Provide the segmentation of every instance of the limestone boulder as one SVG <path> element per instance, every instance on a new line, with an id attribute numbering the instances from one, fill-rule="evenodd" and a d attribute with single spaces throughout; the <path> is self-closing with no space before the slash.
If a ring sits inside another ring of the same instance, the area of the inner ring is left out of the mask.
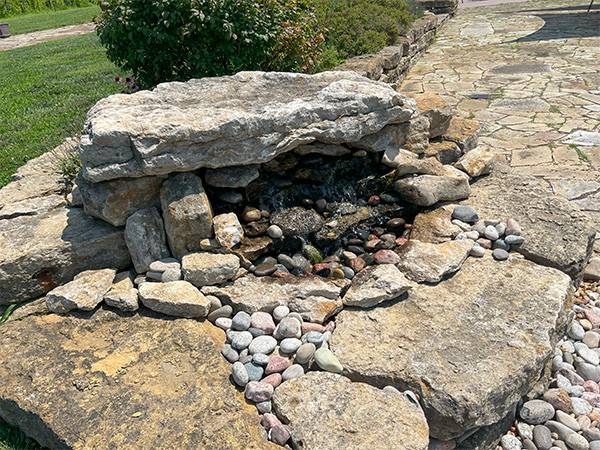
<path id="1" fill-rule="evenodd" d="M 64 285 L 58 287 L 49 292 L 46 296 L 46 303 L 49 311 L 59 313 L 66 313 L 77 308 L 84 311 L 92 311 L 103 300 L 104 296 L 111 288 L 117 271 L 110 269 L 103 269 L 99 270 L 85 271 L 77 275 L 74 280 Z"/>
<path id="2" fill-rule="evenodd" d="M 236 279 L 232 285 L 219 288 L 208 286 L 201 289 L 205 295 L 215 295 L 227 304 L 231 304 L 236 311 L 244 311 L 251 314 L 257 311 L 272 312 L 277 306 L 286 305 L 293 312 L 298 312 L 304 320 L 321 323 L 341 310 L 343 305 L 340 296 L 343 288 L 349 284 L 348 280 L 326 281 L 318 277 L 303 278 L 293 277 L 278 278 L 270 277 L 256 277 L 249 276 Z"/>
<path id="3" fill-rule="evenodd" d="M 395 266 L 410 279 L 416 282 L 437 283 L 445 276 L 454 273 L 459 270 L 469 255 L 469 253 L 473 246 L 474 242 L 468 239 L 462 240 L 457 240 L 436 244 L 422 242 L 412 239 L 399 249 L 400 262 Z"/>
<path id="4" fill-rule="evenodd" d="M 205 181 L 208 185 L 221 188 L 240 188 L 245 187 L 254 180 L 259 177 L 258 165 L 247 165 L 249 166 L 227 167 L 219 169 L 207 169 L 205 176 Z"/>
<path id="5" fill-rule="evenodd" d="M 427 209 L 417 214 L 414 220 L 410 235 L 412 240 L 436 244 L 449 241 L 457 234 L 462 231 L 458 226 L 452 223 L 452 213 L 455 205 L 444 205 L 431 209 Z"/>
<path id="6" fill-rule="evenodd" d="M 138 290 L 134 288 L 133 280 L 134 278 L 134 274 L 131 270 L 126 272 L 121 272 L 116 275 L 111 288 L 104 296 L 104 302 L 109 306 L 117 308 L 123 311 L 136 311 L 139 307 Z"/>
<path id="7" fill-rule="evenodd" d="M 163 316 L 148 310 L 124 318 L 120 312 L 102 308 L 92 312 L 77 312 L 64 316 L 45 313 L 41 310 L 28 315 L 20 307 L 19 314 L 24 320 L 7 322 L 0 327 L 0 416 L 40 443 L 43 448 L 77 450 L 132 450 L 156 448 L 189 450 L 204 449 L 235 450 L 276 450 L 282 448 L 267 442 L 254 406 L 248 405 L 229 379 L 230 366 L 220 353 L 224 338 L 223 332 L 207 322 L 187 319 L 167 320 Z"/>
<path id="8" fill-rule="evenodd" d="M 157 177 L 143 177 L 135 179 L 119 179 L 98 183 L 92 183 L 79 176 L 77 183 L 81 195 L 84 208 L 87 214 L 101 219 L 115 226 L 124 226 L 128 217 L 138 210 L 147 208 L 160 206 L 160 189 L 165 179 Z"/>
<path id="9" fill-rule="evenodd" d="M 205 297 L 200 291 L 187 281 L 180 280 L 163 283 L 156 283 L 150 282 L 139 285 L 139 297 L 141 302 L 148 308 L 157 312 L 173 316 L 190 318 L 203 317 L 207 317 L 210 307 L 210 300 Z"/>
<path id="10" fill-rule="evenodd" d="M 180 258 L 184 255 L 193 251 L 200 250 L 200 240 L 213 236 L 212 225 L 212 210 L 200 178 L 191 173 L 182 173 L 176 175 L 165 182 L 162 187 L 160 194 L 164 223 L 169 246 L 174 256 Z"/>
<path id="11" fill-rule="evenodd" d="M 483 146 L 480 146 L 468 152 L 458 161 L 453 165 L 457 168 L 463 171 L 472 177 L 476 177 L 487 174 L 490 172 L 492 166 L 493 154 L 489 149 Z"/>
<path id="12" fill-rule="evenodd" d="M 444 173 L 444 169 L 441 163 L 434 158 L 428 158 L 420 159 L 415 153 L 399 148 L 395 149 L 389 149 L 384 152 L 381 163 L 396 169 L 396 176 L 400 177 L 409 174 L 418 174 L 441 175 Z"/>
<path id="13" fill-rule="evenodd" d="M 342 299 L 344 306 L 348 306 L 371 307 L 385 301 L 391 300 L 397 298 L 408 291 L 413 288 L 414 284 L 409 280 L 394 266 L 390 264 L 382 264 L 384 265 L 371 266 L 359 272 L 352 280 L 350 287 Z"/>
<path id="14" fill-rule="evenodd" d="M 59 194 L 51 194 L 46 196 L 30 198 L 7 204 L 0 208 L 0 220 L 12 219 L 17 217 L 26 216 L 42 216 L 48 213 L 52 210 L 61 207 L 66 206 L 67 202 L 64 196 Z"/>
<path id="15" fill-rule="evenodd" d="M 449 125 L 445 132 L 441 136 L 443 140 L 456 143 L 461 150 L 463 154 L 477 147 L 479 133 L 482 127 L 476 122 L 468 119 L 464 119 L 457 117 L 452 117 Z"/>
<path id="16" fill-rule="evenodd" d="M 462 154 L 461 150 L 456 143 L 449 141 L 430 141 L 429 145 L 424 154 L 425 157 L 434 157 L 444 165 L 453 163 L 457 162 L 460 158 Z"/>
<path id="17" fill-rule="evenodd" d="M 157 208 L 152 207 L 143 209 L 137 211 L 128 218 L 126 222 L 125 233 L 125 241 L 132 257 L 133 263 L 137 273 L 144 273 L 148 271 L 150 266 L 153 262 L 170 256 L 170 252 L 167 246 L 163 220 Z"/>
<path id="18" fill-rule="evenodd" d="M 216 254 L 205 252 L 199 252 L 185 255 L 182 260 L 182 271 L 185 280 L 198 287 L 223 283 L 233 278 L 237 273 L 240 267 L 240 261 L 237 256 L 230 254 Z"/>
<path id="19" fill-rule="evenodd" d="M 304 376 L 289 380 L 279 386 L 271 399 L 274 410 L 282 421 L 289 424 L 294 447 L 309 450 L 323 450 L 343 448 L 361 450 L 383 449 L 390 450 L 427 450 L 429 439 L 428 425 L 421 411 L 400 393 L 387 392 L 363 383 L 354 383 L 345 377 L 337 374 L 322 372 L 310 372 Z"/>
<path id="20" fill-rule="evenodd" d="M 195 170 L 202 167 L 215 168 L 264 163 L 300 145 L 315 142 L 338 144 L 359 141 L 362 137 L 377 132 L 388 124 L 405 122 L 417 114 L 414 101 L 394 91 L 390 86 L 370 80 L 351 72 L 331 71 L 312 75 L 289 73 L 242 72 L 230 77 L 207 78 L 162 84 L 152 91 L 141 91 L 131 95 L 113 95 L 98 102 L 89 112 L 80 146 L 83 175 L 92 182 L 125 177 L 137 177 Z"/>
<path id="21" fill-rule="evenodd" d="M 476 209 L 480 217 L 485 219 L 494 218 L 504 220 L 512 218 L 518 221 L 526 241 L 515 249 L 532 261 L 561 270 L 574 277 L 582 273 L 593 249 L 595 234 L 593 223 L 586 214 L 562 197 L 553 195 L 544 189 L 535 178 L 512 174 L 507 166 L 496 164 L 490 176 L 479 178 L 472 186 L 472 196 L 463 203 Z"/>
<path id="22" fill-rule="evenodd" d="M 395 182 L 393 186 L 395 191 L 399 193 L 402 199 L 410 203 L 422 206 L 430 206 L 440 201 L 458 200 L 468 198 L 471 192 L 469 181 L 469 176 L 463 172 L 451 166 L 445 165 L 443 175 L 421 175 L 401 179 Z"/>
<path id="23" fill-rule="evenodd" d="M 58 207 L 41 214 L 20 216 L 10 219 L 0 220 L 0 246 L 3 250 L 0 254 L 0 305 L 14 303 L 40 296 L 60 285 L 71 281 L 76 274 L 86 270 L 110 268 L 121 270 L 128 268 L 131 264 L 131 258 L 124 239 L 124 230 L 88 216 L 82 208 Z"/>
<path id="24" fill-rule="evenodd" d="M 309 144 L 301 145 L 295 148 L 294 152 L 299 155 L 304 156 L 310 154 L 320 154 L 328 156 L 340 156 L 345 155 L 351 152 L 351 150 L 345 146 L 334 144 L 325 144 L 318 142 Z"/>
<path id="25" fill-rule="evenodd" d="M 428 137 L 429 121 L 426 117 L 416 116 L 409 121 L 404 123 L 386 125 L 382 130 L 362 138 L 359 142 L 350 144 L 354 147 L 362 149 L 372 152 L 383 152 L 400 148 L 411 151 L 417 154 L 423 154 L 429 143 Z"/>
<path id="26" fill-rule="evenodd" d="M 572 302 L 571 278 L 558 270 L 537 265 L 517 255 L 500 264 L 487 254 L 481 259 L 469 258 L 455 275 L 435 285 L 419 285 L 410 291 L 407 298 L 385 307 L 366 310 L 345 309 L 336 317 L 336 329 L 330 341 L 331 349 L 344 368 L 344 374 L 356 381 L 364 381 L 377 386 L 393 385 L 401 389 L 409 389 L 419 395 L 430 427 L 431 437 L 442 440 L 450 440 L 476 428 L 492 425 L 504 419 L 515 407 L 520 398 L 529 391 L 552 356 L 556 342 L 566 331 L 566 314 Z"/>
<path id="27" fill-rule="evenodd" d="M 430 123 L 429 132 L 429 137 L 430 139 L 438 137 L 445 133 L 449 128 L 452 117 L 452 109 L 441 96 L 431 93 L 419 93 L 409 95 L 415 99 L 419 111 L 421 115 L 428 118 Z"/>

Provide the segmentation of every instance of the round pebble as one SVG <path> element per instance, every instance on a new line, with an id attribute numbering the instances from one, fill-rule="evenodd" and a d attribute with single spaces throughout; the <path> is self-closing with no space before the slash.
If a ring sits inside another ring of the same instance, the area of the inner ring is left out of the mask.
<path id="1" fill-rule="evenodd" d="M 351 280 L 354 278 L 355 274 L 354 270 L 352 268 L 345 266 L 341 268 L 341 269 L 344 274 L 344 277 L 347 279 Z"/>
<path id="2" fill-rule="evenodd" d="M 398 254 L 397 254 L 391 250 L 384 249 L 379 251 L 375 253 L 374 258 L 374 262 L 377 264 L 397 264 L 400 262 L 400 258 Z"/>
<path id="3" fill-rule="evenodd" d="M 264 368 L 261 366 L 253 363 L 253 362 L 249 362 L 244 364 L 244 367 L 247 372 L 249 381 L 259 381 L 262 379 L 264 372 Z"/>
<path id="4" fill-rule="evenodd" d="M 495 227 L 496 226 L 490 225 L 489 224 L 486 228 L 484 233 L 484 237 L 488 239 L 493 241 L 499 238 L 499 236 L 498 232 Z"/>
<path id="5" fill-rule="evenodd" d="M 250 326 L 251 322 L 251 318 L 249 314 L 245 312 L 241 311 L 234 316 L 232 320 L 232 324 L 231 328 L 238 331 L 247 331 Z"/>
<path id="6" fill-rule="evenodd" d="M 503 223 L 498 223 L 495 227 L 498 233 L 499 237 L 500 238 L 504 237 L 505 233 L 506 227 Z"/>
<path id="7" fill-rule="evenodd" d="M 460 220 L 464 222 L 470 223 L 474 223 L 478 221 L 479 217 L 477 211 L 471 206 L 462 205 L 455 207 L 452 213 L 452 218 Z"/>
<path id="8" fill-rule="evenodd" d="M 274 336 L 279 339 L 289 338 L 301 336 L 301 322 L 297 318 L 291 317 L 284 317 L 279 323 L 274 333 Z"/>
<path id="9" fill-rule="evenodd" d="M 285 254 L 279 254 L 277 258 L 278 262 L 284 266 L 289 270 L 291 270 L 294 268 L 294 264 L 292 258 L 289 256 Z"/>
<path id="10" fill-rule="evenodd" d="M 518 245 L 522 244 L 525 240 L 525 238 L 521 236 L 510 235 L 506 235 L 504 239 L 507 244 L 512 245 Z"/>
<path id="11" fill-rule="evenodd" d="M 585 335 L 585 331 L 584 329 L 579 322 L 575 321 L 573 321 L 570 326 L 568 330 L 568 336 L 576 340 L 581 340 L 583 339 Z"/>
<path id="12" fill-rule="evenodd" d="M 497 249 L 493 250 L 492 255 L 496 260 L 501 261 L 507 260 L 509 258 L 509 254 L 507 251 L 500 248 L 495 248 Z"/>
<path id="13" fill-rule="evenodd" d="M 252 355 L 252 362 L 261 366 L 265 366 L 268 364 L 269 360 L 270 359 L 268 355 L 261 353 L 256 353 Z"/>
<path id="14" fill-rule="evenodd" d="M 262 330 L 266 334 L 272 334 L 276 327 L 273 318 L 269 313 L 263 312 L 254 312 L 250 317 L 250 326 Z"/>
<path id="15" fill-rule="evenodd" d="M 589 450 L 589 444 L 587 440 L 583 436 L 576 433 L 571 433 L 566 437 L 565 442 L 572 450 Z"/>
<path id="16" fill-rule="evenodd" d="M 249 381 L 248 373 L 244 365 L 240 362 L 235 362 L 232 366 L 232 377 L 235 383 L 239 386 L 243 387 L 247 385 Z"/>
<path id="17" fill-rule="evenodd" d="M 268 236 L 272 238 L 273 239 L 278 239 L 282 238 L 283 234 L 283 232 L 279 226 L 275 225 L 272 225 L 268 227 L 267 232 Z"/>
<path id="18" fill-rule="evenodd" d="M 270 413 L 272 410 L 272 405 L 270 400 L 266 400 L 268 401 L 260 402 L 256 403 L 256 407 L 259 413 L 263 414 Z"/>
<path id="19" fill-rule="evenodd" d="M 533 433 L 531 428 L 529 425 L 519 422 L 516 426 L 519 436 L 525 440 L 526 439 L 533 440 Z"/>
<path id="20" fill-rule="evenodd" d="M 227 317 L 218 317 L 214 322 L 215 325 L 220 328 L 224 330 L 227 330 L 231 328 L 232 324 L 232 319 Z"/>
<path id="21" fill-rule="evenodd" d="M 552 447 L 553 439 L 550 430 L 546 426 L 542 425 L 536 425 L 533 430 L 533 440 L 535 445 L 541 450 L 548 450 Z"/>
<path id="22" fill-rule="evenodd" d="M 255 275 L 260 277 L 272 275 L 277 269 L 275 265 L 270 263 L 262 263 L 255 267 L 254 272 Z"/>
<path id="23" fill-rule="evenodd" d="M 279 322 L 280 321 L 290 313 L 290 311 L 288 307 L 284 305 L 276 307 L 273 311 L 273 316 L 275 320 Z"/>
<path id="24" fill-rule="evenodd" d="M 531 400 L 526 402 L 521 409 L 519 414 L 522 419 L 528 423 L 533 425 L 542 424 L 554 417 L 555 413 L 554 407 L 548 403 L 542 400 Z"/>
<path id="25" fill-rule="evenodd" d="M 248 350 L 250 354 L 261 353 L 267 355 L 273 352 L 277 345 L 277 341 L 274 337 L 267 335 L 255 337 L 248 345 Z"/>
<path id="26" fill-rule="evenodd" d="M 337 279 L 342 279 L 346 278 L 345 272 L 341 269 L 338 268 L 338 269 L 333 270 L 332 275 L 331 273 L 332 278 Z"/>
<path id="27" fill-rule="evenodd" d="M 226 317 L 230 317 L 233 312 L 233 308 L 229 305 L 225 305 L 215 310 L 209 314 L 208 313 L 207 319 L 212 322 L 214 323 L 215 322 L 217 318 Z"/>
<path id="28" fill-rule="evenodd" d="M 302 344 L 302 340 L 295 338 L 286 338 L 281 341 L 279 345 L 280 345 L 280 349 L 282 352 L 290 354 L 295 352 L 299 349 Z"/>
<path id="29" fill-rule="evenodd" d="M 387 230 L 394 232 L 399 232 L 403 231 L 405 226 L 406 222 L 404 219 L 400 218 L 393 218 L 389 220 L 388 220 L 385 226 Z"/>
<path id="30" fill-rule="evenodd" d="M 510 245 L 506 243 L 503 239 L 497 239 L 497 240 L 493 242 L 492 247 L 494 249 L 500 249 L 504 250 L 508 252 L 510 249 Z"/>
<path id="31" fill-rule="evenodd" d="M 277 355 L 274 355 L 269 358 L 267 366 L 265 370 L 265 374 L 269 375 L 269 374 L 282 372 L 288 368 L 290 364 L 288 359 Z"/>
<path id="32" fill-rule="evenodd" d="M 260 381 L 264 383 L 270 384 L 275 388 L 280 385 L 282 381 L 282 377 L 280 373 L 274 373 L 267 376 Z"/>
<path id="33" fill-rule="evenodd" d="M 304 364 L 308 363 L 313 356 L 316 350 L 315 344 L 311 343 L 305 343 L 298 348 L 296 352 L 295 361 L 299 364 Z"/>
<path id="34" fill-rule="evenodd" d="M 279 424 L 270 429 L 269 436 L 271 441 L 280 446 L 284 446 L 291 436 L 288 425 Z"/>
<path id="35" fill-rule="evenodd" d="M 267 401 L 271 399 L 274 389 L 272 385 L 255 381 L 252 381 L 247 384 L 245 394 L 246 398 L 256 403 Z"/>
<path id="36" fill-rule="evenodd" d="M 300 377 L 304 375 L 304 370 L 302 366 L 297 364 L 293 364 L 284 371 L 282 375 L 282 381 L 286 381 L 291 379 Z"/>
<path id="37" fill-rule="evenodd" d="M 239 359 L 239 355 L 237 351 L 232 348 L 230 344 L 224 344 L 222 348 L 222 353 L 225 358 L 231 363 L 235 363 Z"/>
<path id="38" fill-rule="evenodd" d="M 486 249 L 479 245 L 474 245 L 470 251 L 469 253 L 471 256 L 478 257 L 482 257 L 485 255 Z"/>
<path id="39" fill-rule="evenodd" d="M 242 350 L 248 347 L 254 338 L 250 332 L 246 331 L 242 331 L 237 333 L 236 333 L 232 339 L 231 344 L 232 347 L 237 350 Z"/>
<path id="40" fill-rule="evenodd" d="M 262 330 L 257 328 L 251 327 L 248 330 L 255 338 L 267 334 Z"/>
<path id="41" fill-rule="evenodd" d="M 323 333 L 316 331 L 311 331 L 303 335 L 301 340 L 303 344 L 306 343 L 320 344 L 324 340 L 323 337 Z"/>
<path id="42" fill-rule="evenodd" d="M 314 359 L 320 368 L 327 371 L 335 373 L 341 373 L 343 369 L 338 359 L 333 354 L 329 349 L 323 347 L 316 350 L 314 355 Z"/>
<path id="43" fill-rule="evenodd" d="M 522 449 L 522 445 L 520 440 L 516 437 L 511 435 L 506 435 L 502 437 L 501 441 L 501 445 L 503 449 L 504 450 L 520 450 Z"/>

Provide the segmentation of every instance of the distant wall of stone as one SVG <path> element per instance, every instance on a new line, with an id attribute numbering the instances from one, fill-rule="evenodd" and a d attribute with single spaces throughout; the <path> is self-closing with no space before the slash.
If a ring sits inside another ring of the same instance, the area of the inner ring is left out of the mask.
<path id="1" fill-rule="evenodd" d="M 435 0 L 433 1 L 420 1 L 424 8 L 436 13 L 427 13 L 421 18 L 415 21 L 404 35 L 400 37 L 398 43 L 392 46 L 388 46 L 374 54 L 362 55 L 349 59 L 333 70 L 342 71 L 353 71 L 370 79 L 396 85 L 401 82 L 406 76 L 409 70 L 418 60 L 432 42 L 437 32 L 455 12 L 457 4 L 457 0 Z"/>

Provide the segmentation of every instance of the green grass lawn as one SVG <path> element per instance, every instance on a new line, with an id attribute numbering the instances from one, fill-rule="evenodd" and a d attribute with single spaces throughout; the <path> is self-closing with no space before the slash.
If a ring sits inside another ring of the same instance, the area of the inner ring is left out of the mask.
<path id="1" fill-rule="evenodd" d="M 77 136 L 81 133 L 87 112 L 99 99 L 121 91 L 114 81 L 116 75 L 124 76 L 107 58 L 96 34 L 90 34 L 12 50 L 0 52 L 0 187 L 7 184 L 15 170 L 29 160 L 57 146 L 68 136 Z"/>
<path id="2" fill-rule="evenodd" d="M 91 7 L 78 8 L 48 12 L 32 14 L 10 18 L 0 19 L 0 23 L 8 23 L 11 35 L 21 34 L 36 31 L 58 28 L 70 25 L 75 25 L 90 22 L 93 16 L 100 13 L 100 6 L 89 6 Z"/>
<path id="3" fill-rule="evenodd" d="M 0 450 L 37 450 L 42 448 L 39 445 L 25 436 L 16 428 L 9 426 L 0 418 Z"/>

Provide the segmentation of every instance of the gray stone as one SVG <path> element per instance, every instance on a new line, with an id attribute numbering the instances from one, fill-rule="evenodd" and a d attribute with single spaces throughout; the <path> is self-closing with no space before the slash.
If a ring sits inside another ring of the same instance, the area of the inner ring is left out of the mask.
<path id="1" fill-rule="evenodd" d="M 249 353 L 252 354 L 260 353 L 268 355 L 274 351 L 277 345 L 277 340 L 271 336 L 263 335 L 254 338 L 251 342 L 248 347 Z"/>
<path id="2" fill-rule="evenodd" d="M 596 132 L 592 132 L 581 130 L 577 130 L 563 138 L 562 142 L 566 144 L 572 144 L 584 146 L 595 146 L 600 145 L 600 133 Z"/>
<path id="3" fill-rule="evenodd" d="M 415 285 L 411 281 L 407 279 L 397 268 L 390 264 L 385 264 L 368 267 L 353 278 L 352 283 L 342 300 L 345 306 L 349 306 L 370 307 L 378 304 L 398 297 L 410 290 Z"/>
<path id="4" fill-rule="evenodd" d="M 280 349 L 282 352 L 290 354 L 295 352 L 299 349 L 302 344 L 302 340 L 295 338 L 286 338 L 281 341 L 280 345 Z"/>
<path id="5" fill-rule="evenodd" d="M 467 258 L 473 246 L 473 242 L 467 239 L 446 242 L 438 244 L 434 244 L 412 240 L 412 239 L 399 249 L 400 262 L 396 266 L 399 270 L 412 280 L 416 282 L 422 282 L 435 283 L 440 281 L 445 275 L 453 273 L 459 270 Z"/>
<path id="6" fill-rule="evenodd" d="M 314 355 L 314 359 L 318 366 L 322 369 L 329 372 L 338 373 L 342 373 L 343 368 L 339 361 L 328 348 L 320 347 L 322 348 L 317 349 Z"/>
<path id="7" fill-rule="evenodd" d="M 533 440 L 539 450 L 549 450 L 552 446 L 553 438 L 552 440 L 551 432 L 548 428 L 543 425 L 536 425 L 533 430 Z"/>
<path id="8" fill-rule="evenodd" d="M 211 294 L 232 305 L 236 309 L 245 311 L 251 314 L 257 311 L 272 312 L 279 306 L 286 306 L 293 311 L 298 312 L 304 320 L 321 323 L 342 309 L 342 303 L 340 296 L 342 289 L 350 283 L 346 280 L 326 281 L 318 277 L 305 278 L 293 277 L 280 278 L 262 277 L 257 278 L 248 276 L 234 280 L 233 285 L 218 288 L 206 286 L 201 290 L 206 294 Z M 274 314 L 275 319 L 278 320 L 278 316 Z"/>
<path id="9" fill-rule="evenodd" d="M 86 311 L 92 311 L 103 299 L 105 294 L 111 289 L 116 273 L 114 269 L 103 269 L 83 272 L 76 276 L 73 281 L 54 289 L 46 295 L 46 305 L 51 312 L 61 313 L 65 313 L 75 309 Z"/>
<path id="10" fill-rule="evenodd" d="M 473 207 L 466 205 L 462 206 L 456 206 L 452 211 L 452 218 L 457 219 L 463 222 L 468 223 L 474 223 L 479 221 L 479 216 L 477 212 Z"/>
<path id="11" fill-rule="evenodd" d="M 435 175 L 422 175 L 400 179 L 394 183 L 394 190 L 399 193 L 402 199 L 410 203 L 423 206 L 430 206 L 440 201 L 445 200 L 450 201 L 468 198 L 471 192 L 469 184 L 469 177 L 463 172 L 451 166 L 444 166 L 444 174 L 439 176 Z"/>
<path id="12" fill-rule="evenodd" d="M 282 231 L 284 236 L 302 236 L 319 231 L 323 227 L 324 221 L 321 215 L 311 209 L 306 209 L 299 206 L 280 210 L 272 214 L 271 219 L 271 223 L 279 227 Z"/>
<path id="13" fill-rule="evenodd" d="M 350 149 L 341 145 L 330 144 L 326 144 L 319 142 L 315 142 L 310 144 L 305 145 L 301 145 L 295 148 L 295 153 L 302 156 L 310 154 L 319 154 L 329 156 L 340 156 L 345 155 L 350 153 L 352 151 Z"/>
<path id="14" fill-rule="evenodd" d="M 527 424 L 520 422 L 516 424 L 516 427 L 519 435 L 523 440 L 530 439 L 528 440 L 533 440 L 533 431 L 531 427 Z"/>
<path id="15" fill-rule="evenodd" d="M 125 234 L 125 242 L 130 252 L 135 269 L 139 273 L 144 273 L 148 271 L 152 263 L 163 258 L 169 257 L 170 253 L 166 243 L 166 237 L 164 227 L 163 220 L 157 208 L 152 207 L 139 210 L 132 214 L 126 221 Z"/>
<path id="16" fill-rule="evenodd" d="M 236 350 L 232 348 L 230 344 L 224 344 L 222 348 L 221 352 L 226 359 L 231 363 L 234 363 L 239 360 L 239 354 Z"/>
<path id="17" fill-rule="evenodd" d="M 273 409 L 284 422 L 292 424 L 291 437 L 294 446 L 309 450 L 342 448 L 353 449 L 420 450 L 428 450 L 429 430 L 425 419 L 420 411 L 402 395 L 389 395 L 381 390 L 363 383 L 352 383 L 346 378 L 337 374 L 322 372 L 309 372 L 305 376 L 287 381 L 277 388 L 272 399 Z"/>
<path id="18" fill-rule="evenodd" d="M 168 243 L 174 256 L 179 258 L 188 253 L 202 249 L 199 242 L 203 239 L 212 237 L 212 210 L 200 179 L 191 173 L 180 173 L 164 182 L 160 194 L 162 211 Z"/>
<path id="19" fill-rule="evenodd" d="M 114 227 L 100 220 L 90 217 L 80 208 L 73 208 L 60 206 L 39 214 L 22 216 L 0 220 L 0 246 L 2 250 L 2 262 L 0 266 L 0 276 L 2 287 L 0 291 L 0 305 L 6 305 L 41 296 L 59 285 L 71 281 L 76 274 L 88 270 L 96 270 L 110 267 L 121 271 L 131 266 L 131 258 L 125 242 L 123 229 Z"/>
<path id="20" fill-rule="evenodd" d="M 283 371 L 282 376 L 282 381 L 286 381 L 304 376 L 304 368 L 301 366 L 297 364 L 293 364 Z"/>
<path id="21" fill-rule="evenodd" d="M 414 101 L 396 92 L 389 86 L 371 81 L 351 72 L 330 72 L 311 75 L 287 73 L 242 72 L 230 77 L 195 79 L 185 83 L 163 83 L 153 90 L 140 92 L 124 101 L 123 96 L 112 96 L 102 100 L 90 110 L 80 145 L 83 175 L 91 181 L 193 170 L 202 167 L 214 168 L 263 163 L 302 144 L 318 141 L 325 143 L 357 142 L 364 136 L 377 132 L 387 124 L 404 122 L 417 115 Z M 235 151 L 231 150 L 235 138 Z"/>
<path id="22" fill-rule="evenodd" d="M 250 328 L 250 316 L 247 312 L 239 311 L 232 319 L 232 330 L 245 331 Z"/>
<path id="23" fill-rule="evenodd" d="M 137 211 L 143 209 L 160 206 L 160 189 L 165 179 L 154 177 L 144 177 L 133 179 L 118 179 L 97 183 L 91 183 L 80 176 L 77 181 L 85 212 L 90 215 L 101 219 L 115 226 L 124 226 L 128 217 Z"/>
<path id="24" fill-rule="evenodd" d="M 600 367 L 590 364 L 586 362 L 582 362 L 578 363 L 576 360 L 575 366 L 579 375 L 585 380 L 589 380 L 593 381 L 597 383 L 600 382 Z"/>
<path id="25" fill-rule="evenodd" d="M 275 225 L 270 225 L 268 229 L 267 230 L 267 234 L 273 239 L 279 239 L 283 236 L 283 232 L 279 226 Z M 286 264 L 286 268 L 290 269 Z"/>
<path id="26" fill-rule="evenodd" d="M 442 164 L 434 158 L 429 158 L 421 159 L 413 152 L 399 148 L 389 148 L 383 155 L 381 162 L 386 165 L 395 169 L 396 169 L 395 176 L 400 177 L 409 174 L 418 174 L 443 175 L 444 171 Z"/>
<path id="27" fill-rule="evenodd" d="M 496 260 L 503 261 L 508 259 L 509 257 L 509 253 L 505 250 L 501 248 L 497 248 L 493 250 L 492 255 Z"/>
<path id="28" fill-rule="evenodd" d="M 504 98 L 493 100 L 489 108 L 493 110 L 511 111 L 548 112 L 550 109 L 550 105 L 545 100 L 535 97 L 530 98 L 518 99 L 508 98 Z"/>
<path id="29" fill-rule="evenodd" d="M 139 308 L 138 293 L 137 289 L 134 289 L 132 279 L 134 275 L 130 272 L 121 272 L 116 275 L 111 288 L 104 296 L 105 303 L 109 306 L 117 308 L 123 311 L 134 311 Z"/>
<path id="30" fill-rule="evenodd" d="M 235 383 L 239 386 L 244 387 L 248 384 L 249 380 L 248 372 L 242 363 L 238 361 L 233 363 L 232 368 L 232 377 Z"/>
<path id="31" fill-rule="evenodd" d="M 472 185 L 472 195 L 466 204 L 474 207 L 482 217 L 507 217 L 514 218 L 522 228 L 525 242 L 515 250 L 534 262 L 559 269 L 574 277 L 581 273 L 592 251 L 595 231 L 589 218 L 565 199 L 550 194 L 541 187 L 537 179 L 511 174 L 509 169 L 497 164 L 490 175 L 479 179 Z"/>
<path id="32" fill-rule="evenodd" d="M 252 356 L 252 362 L 261 366 L 265 366 L 268 364 L 269 360 L 269 356 L 263 353 L 254 353 Z"/>
<path id="33" fill-rule="evenodd" d="M 229 254 L 217 254 L 205 252 L 198 252 L 186 255 L 182 259 L 182 268 L 184 279 L 189 282 L 198 287 L 214 285 L 222 283 L 234 278 L 240 267 L 240 262 L 237 256 Z"/>
<path id="34" fill-rule="evenodd" d="M 306 364 L 311 360 L 316 350 L 316 344 L 310 343 L 303 344 L 297 349 L 295 359 L 296 362 L 301 365 Z"/>
<path id="35" fill-rule="evenodd" d="M 600 258 L 596 257 L 590 259 L 584 270 L 583 275 L 584 280 L 592 281 L 596 281 L 600 280 Z"/>
<path id="36" fill-rule="evenodd" d="M 502 437 L 501 441 L 501 445 L 503 450 L 521 450 L 522 448 L 522 444 L 520 440 L 516 437 L 511 435 L 506 435 Z"/>
<path id="37" fill-rule="evenodd" d="M 259 177 L 258 165 L 247 165 L 249 166 L 227 167 L 216 169 L 208 169 L 205 174 L 205 182 L 209 185 L 221 188 L 242 188 L 247 186 L 254 180 Z"/>
<path id="38" fill-rule="evenodd" d="M 585 335 L 585 331 L 584 329 L 579 322 L 575 321 L 573 321 L 570 325 L 568 329 L 568 335 L 573 339 L 577 340 L 581 340 L 583 339 Z"/>
<path id="39" fill-rule="evenodd" d="M 247 348 L 253 340 L 254 338 L 250 332 L 246 331 L 240 331 L 233 336 L 231 343 L 232 347 L 236 350 L 241 351 Z"/>
<path id="40" fill-rule="evenodd" d="M 230 317 L 233 312 L 233 308 L 229 305 L 225 305 L 221 307 L 220 307 L 215 310 L 210 312 L 207 317 L 209 321 L 214 322 L 216 319 L 221 318 L 226 318 Z M 208 299 L 211 296 L 207 296 Z"/>
<path id="41" fill-rule="evenodd" d="M 520 417 L 528 423 L 535 425 L 542 424 L 554 417 L 555 413 L 554 407 L 548 402 L 541 400 L 530 400 L 524 404 L 520 411 Z"/>
<path id="42" fill-rule="evenodd" d="M 244 363 L 244 367 L 248 375 L 249 381 L 253 382 L 257 382 L 261 380 L 264 374 L 264 368 L 261 366 L 252 362 Z M 269 399 L 261 400 L 259 401 L 264 401 Z"/>
<path id="43" fill-rule="evenodd" d="M 196 317 L 206 317 L 209 311 L 210 305 L 210 301 L 199 291 L 191 284 L 186 281 L 174 281 L 166 283 L 145 283 L 139 286 L 139 296 L 142 303 L 148 308 L 161 313 L 174 316 L 191 318 Z"/>
<path id="44" fill-rule="evenodd" d="M 544 425 L 552 432 L 557 434 L 559 439 L 565 441 L 569 435 L 576 434 L 575 432 L 566 426 L 558 422 L 552 420 L 548 420 Z"/>
<path id="45" fill-rule="evenodd" d="M 505 418 L 523 395 L 531 389 L 531 380 L 537 378 L 553 355 L 555 344 L 564 331 L 566 320 L 565 305 L 569 298 L 571 282 L 569 277 L 557 270 L 537 265 L 515 256 L 501 266 L 488 255 L 480 259 L 468 259 L 454 276 L 434 285 L 418 285 L 408 293 L 408 298 L 387 307 L 368 310 L 343 310 L 336 318 L 336 328 L 329 345 L 351 379 L 368 381 L 376 384 L 399 386 L 419 394 L 434 438 L 444 440 L 460 436 L 469 430 L 493 424 Z M 490 386 L 494 386 L 494 397 L 490 398 Z M 439 341 L 449 343 L 440 350 Z M 506 336 L 511 336 L 510 345 L 506 344 Z M 531 329 L 530 333 L 523 333 L 522 329 Z M 530 323 L 538 324 L 532 330 Z"/>
<path id="46" fill-rule="evenodd" d="M 505 242 L 510 245 L 518 245 L 522 244 L 525 240 L 526 239 L 522 236 L 508 235 L 505 238 Z"/>

